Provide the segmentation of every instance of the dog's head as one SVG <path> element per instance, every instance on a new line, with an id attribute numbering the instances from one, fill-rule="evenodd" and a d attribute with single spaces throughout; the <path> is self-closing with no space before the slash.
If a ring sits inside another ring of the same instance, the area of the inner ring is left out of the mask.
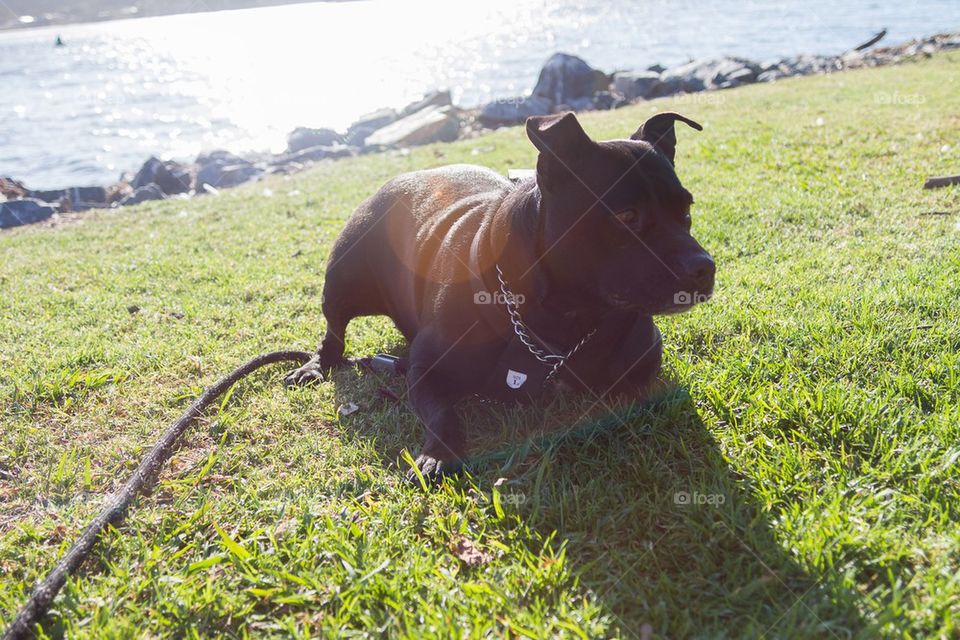
<path id="1" fill-rule="evenodd" d="M 702 126 L 676 113 L 660 113 L 651 117 L 629 139 L 595 142 L 588 137 L 572 113 L 528 118 L 527 135 L 540 152 L 537 164 L 537 182 L 541 192 L 540 257 L 554 279 L 577 291 L 579 297 L 613 308 L 633 309 L 649 315 L 684 311 L 713 293 L 715 265 L 711 257 L 692 236 L 690 210 L 694 198 L 681 184 L 674 170 L 675 144 L 674 123 L 679 120 L 700 131 Z"/>

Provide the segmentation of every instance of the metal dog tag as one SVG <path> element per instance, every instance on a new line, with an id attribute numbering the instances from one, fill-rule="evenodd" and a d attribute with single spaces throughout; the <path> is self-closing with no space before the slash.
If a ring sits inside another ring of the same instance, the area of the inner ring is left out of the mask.
<path id="1" fill-rule="evenodd" d="M 528 377 L 527 374 L 508 369 L 506 377 L 506 385 L 512 389 L 518 389 L 525 383 Z"/>

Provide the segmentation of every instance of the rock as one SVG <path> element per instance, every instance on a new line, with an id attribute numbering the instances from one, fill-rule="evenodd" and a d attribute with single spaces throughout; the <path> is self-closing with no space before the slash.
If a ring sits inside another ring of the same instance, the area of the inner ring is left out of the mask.
<path id="1" fill-rule="evenodd" d="M 399 119 L 399 114 L 394 109 L 384 108 L 364 115 L 359 118 L 352 124 L 348 130 L 358 127 L 366 127 L 381 128 Z M 449 91 L 445 93 L 449 98 Z"/>
<path id="2" fill-rule="evenodd" d="M 398 116 L 405 117 L 421 111 L 427 107 L 432 106 L 444 107 L 445 106 L 452 106 L 452 99 L 449 90 L 439 90 L 425 94 L 423 98 L 405 107 Z"/>
<path id="3" fill-rule="evenodd" d="M 574 99 L 568 104 L 563 104 L 555 105 L 554 109 L 558 112 L 567 111 L 587 111 L 595 109 L 593 97 L 588 96 Z"/>
<path id="4" fill-rule="evenodd" d="M 788 58 L 773 58 L 762 61 L 758 65 L 758 72 L 760 73 L 777 69 L 783 64 L 788 62 Z"/>
<path id="5" fill-rule="evenodd" d="M 600 110 L 618 109 L 629 104 L 627 99 L 620 93 L 613 91 L 600 91 L 595 94 L 593 98 L 594 104 L 594 108 Z"/>
<path id="6" fill-rule="evenodd" d="M 615 91 L 623 95 L 627 100 L 631 100 L 639 98 L 647 99 L 656 95 L 656 90 L 661 84 L 661 77 L 660 73 L 652 71 L 642 71 L 638 72 L 619 72 L 614 74 L 612 84 Z"/>
<path id="7" fill-rule="evenodd" d="M 283 165 L 294 163 L 301 163 L 309 161 L 315 161 L 330 158 L 340 158 L 355 155 L 357 151 L 355 147 L 339 144 L 335 145 L 311 147 L 292 154 L 286 154 L 271 162 L 271 166 Z"/>
<path id="8" fill-rule="evenodd" d="M 344 143 L 350 146 L 362 147 L 367 137 L 375 131 L 396 121 L 400 116 L 394 109 L 382 109 L 363 116 L 351 124 L 343 138 Z"/>
<path id="9" fill-rule="evenodd" d="M 718 86 L 718 88 L 731 88 L 742 85 L 755 82 L 757 78 L 757 72 L 747 67 L 743 67 L 728 74 L 724 80 Z"/>
<path id="10" fill-rule="evenodd" d="M 534 96 L 521 98 L 502 99 L 486 104 L 481 108 L 477 118 L 480 123 L 487 127 L 494 127 L 505 126 L 524 122 L 529 116 L 552 114 L 554 105 L 552 101 L 545 98 Z"/>
<path id="11" fill-rule="evenodd" d="M 344 144 L 348 146 L 362 148 L 366 145 L 367 138 L 381 127 L 365 126 L 361 125 L 355 127 L 351 125 L 351 129 L 344 135 Z"/>
<path id="12" fill-rule="evenodd" d="M 759 74 L 757 78 L 757 82 L 771 82 L 777 80 L 781 78 L 786 77 L 787 74 L 785 74 L 778 69 L 770 69 L 772 70 L 765 71 Z"/>
<path id="13" fill-rule="evenodd" d="M 293 161 L 285 162 L 278 160 L 270 164 L 268 171 L 271 174 L 279 174 L 283 175 L 287 174 L 296 173 L 304 169 L 305 165 Z"/>
<path id="14" fill-rule="evenodd" d="M 0 229 L 35 223 L 49 218 L 58 212 L 55 207 L 37 199 L 25 198 L 0 203 Z"/>
<path id="15" fill-rule="evenodd" d="M 664 71 L 661 75 L 662 84 L 655 93 L 659 95 L 668 95 L 672 93 L 683 92 L 690 93 L 710 89 L 728 88 L 755 81 L 760 70 L 759 66 L 748 60 L 729 57 L 717 59 L 701 59 Z"/>
<path id="16" fill-rule="evenodd" d="M 166 195 L 158 185 L 152 183 L 136 189 L 130 194 L 119 201 L 118 206 L 130 206 L 149 201 L 160 200 L 165 199 Z"/>
<path id="17" fill-rule="evenodd" d="M 151 184 L 157 185 L 165 194 L 170 195 L 188 192 L 191 188 L 192 180 L 190 169 L 184 165 L 173 161 L 163 162 L 155 157 L 151 157 L 144 164 L 131 182 L 131 187 L 135 190 Z"/>
<path id="18" fill-rule="evenodd" d="M 94 186 L 92 187 L 73 187 L 65 189 L 55 190 L 29 191 L 26 196 L 48 203 L 56 203 L 62 211 L 80 211 L 107 206 L 107 191 L 104 187 Z"/>
<path id="19" fill-rule="evenodd" d="M 830 56 L 821 56 L 804 54 L 797 57 L 790 61 L 790 65 L 794 75 L 808 75 L 818 73 L 822 73 L 836 68 L 838 59 Z"/>
<path id="20" fill-rule="evenodd" d="M 207 184 L 215 188 L 230 187 L 238 185 L 260 176 L 262 171 L 249 161 L 223 150 L 199 155 L 197 159 L 198 169 L 194 188 L 199 194 L 203 189 L 203 185 Z"/>
<path id="21" fill-rule="evenodd" d="M 129 183 L 124 180 L 120 181 L 106 188 L 106 202 L 108 206 L 112 206 L 115 203 L 117 203 L 133 191 Z"/>
<path id="22" fill-rule="evenodd" d="M 342 136 L 333 130 L 324 128 L 316 129 L 301 127 L 297 127 L 288 137 L 288 146 L 287 151 L 290 153 L 295 153 L 304 149 L 320 146 L 329 146 L 342 142 Z"/>
<path id="23" fill-rule="evenodd" d="M 497 100 L 482 106 L 476 120 L 488 128 L 521 123 L 531 116 L 549 114 L 565 106 L 575 110 L 586 110 L 598 108 L 607 108 L 618 103 L 616 96 L 607 92 L 611 79 L 603 72 L 592 68 L 579 57 L 557 52 L 548 59 L 541 70 L 535 88 L 530 96 Z"/>
<path id="24" fill-rule="evenodd" d="M 954 33 L 952 34 L 942 34 L 935 36 L 931 39 L 935 45 L 941 48 L 948 49 L 960 48 L 960 33 Z"/>
<path id="25" fill-rule="evenodd" d="M 598 91 L 607 90 L 610 81 L 609 77 L 604 73 L 591 67 L 579 57 L 562 53 L 556 53 L 549 58 L 542 68 L 531 96 L 543 98 L 555 104 L 568 104 L 579 98 L 590 97 Z"/>
<path id="26" fill-rule="evenodd" d="M 600 91 L 589 97 L 584 97 L 575 99 L 566 104 L 555 105 L 552 111 L 557 112 L 568 110 L 578 111 L 601 110 L 606 110 L 619 107 L 626 103 L 624 97 L 618 93 L 607 91 Z"/>
<path id="27" fill-rule="evenodd" d="M 668 68 L 663 65 L 658 63 L 647 67 L 646 70 L 660 74 Z"/>
<path id="28" fill-rule="evenodd" d="M 459 129 L 459 116 L 454 107 L 431 105 L 402 118 L 372 133 L 366 140 L 366 146 L 393 147 L 401 147 L 419 145 L 437 141 L 452 141 L 458 137 Z"/>
<path id="29" fill-rule="evenodd" d="M 759 71 L 758 65 L 754 62 L 740 58 L 723 58 L 711 68 L 712 76 L 709 81 L 717 87 L 734 82 L 742 84 L 750 83 L 754 82 Z"/>
<path id="30" fill-rule="evenodd" d="M 654 96 L 670 95 L 681 92 L 695 92 L 704 90 L 707 86 L 698 74 L 705 62 L 701 60 L 670 68 L 661 73 L 660 78 L 661 82 Z"/>
<path id="31" fill-rule="evenodd" d="M 28 193 L 28 190 L 23 183 L 8 177 L 0 177 L 0 193 L 6 198 L 11 200 L 26 197 Z"/>
<path id="32" fill-rule="evenodd" d="M 99 186 L 91 187 L 74 187 L 66 189 L 65 196 L 69 202 L 71 211 L 78 212 L 96 208 L 103 208 L 108 206 L 108 193 L 106 188 Z"/>
<path id="33" fill-rule="evenodd" d="M 48 203 L 59 202 L 61 199 L 66 197 L 66 189 L 61 189 L 59 190 L 29 190 L 25 197 L 27 197 L 43 201 Z"/>
<path id="34" fill-rule="evenodd" d="M 856 51 L 850 51 L 839 56 L 838 61 L 843 68 L 860 68 L 868 65 L 868 60 L 864 52 Z"/>

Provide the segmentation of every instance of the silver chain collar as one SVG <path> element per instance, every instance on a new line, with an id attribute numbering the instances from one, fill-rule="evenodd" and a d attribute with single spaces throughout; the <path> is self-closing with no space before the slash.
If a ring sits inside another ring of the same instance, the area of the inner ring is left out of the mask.
<path id="1" fill-rule="evenodd" d="M 500 291 L 503 296 L 514 332 L 527 349 L 539 362 L 552 366 L 544 379 L 544 383 L 549 382 L 566 362 L 573 355 L 595 334 L 596 328 L 592 329 L 575 344 L 572 348 L 562 355 L 550 353 L 539 347 L 529 333 L 516 304 L 514 294 L 510 291 L 500 266 L 496 264 L 497 277 L 500 284 Z"/>

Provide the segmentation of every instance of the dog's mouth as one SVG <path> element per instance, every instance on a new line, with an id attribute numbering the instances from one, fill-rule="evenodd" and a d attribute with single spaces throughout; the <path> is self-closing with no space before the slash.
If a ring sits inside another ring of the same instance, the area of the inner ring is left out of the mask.
<path id="1" fill-rule="evenodd" d="M 639 311 L 649 315 L 671 315 L 686 312 L 701 303 L 708 301 L 712 296 L 712 292 L 686 297 L 677 295 L 671 300 L 659 305 L 644 304 L 620 294 L 609 294 L 605 296 L 607 303 L 613 308 L 620 310 Z"/>

